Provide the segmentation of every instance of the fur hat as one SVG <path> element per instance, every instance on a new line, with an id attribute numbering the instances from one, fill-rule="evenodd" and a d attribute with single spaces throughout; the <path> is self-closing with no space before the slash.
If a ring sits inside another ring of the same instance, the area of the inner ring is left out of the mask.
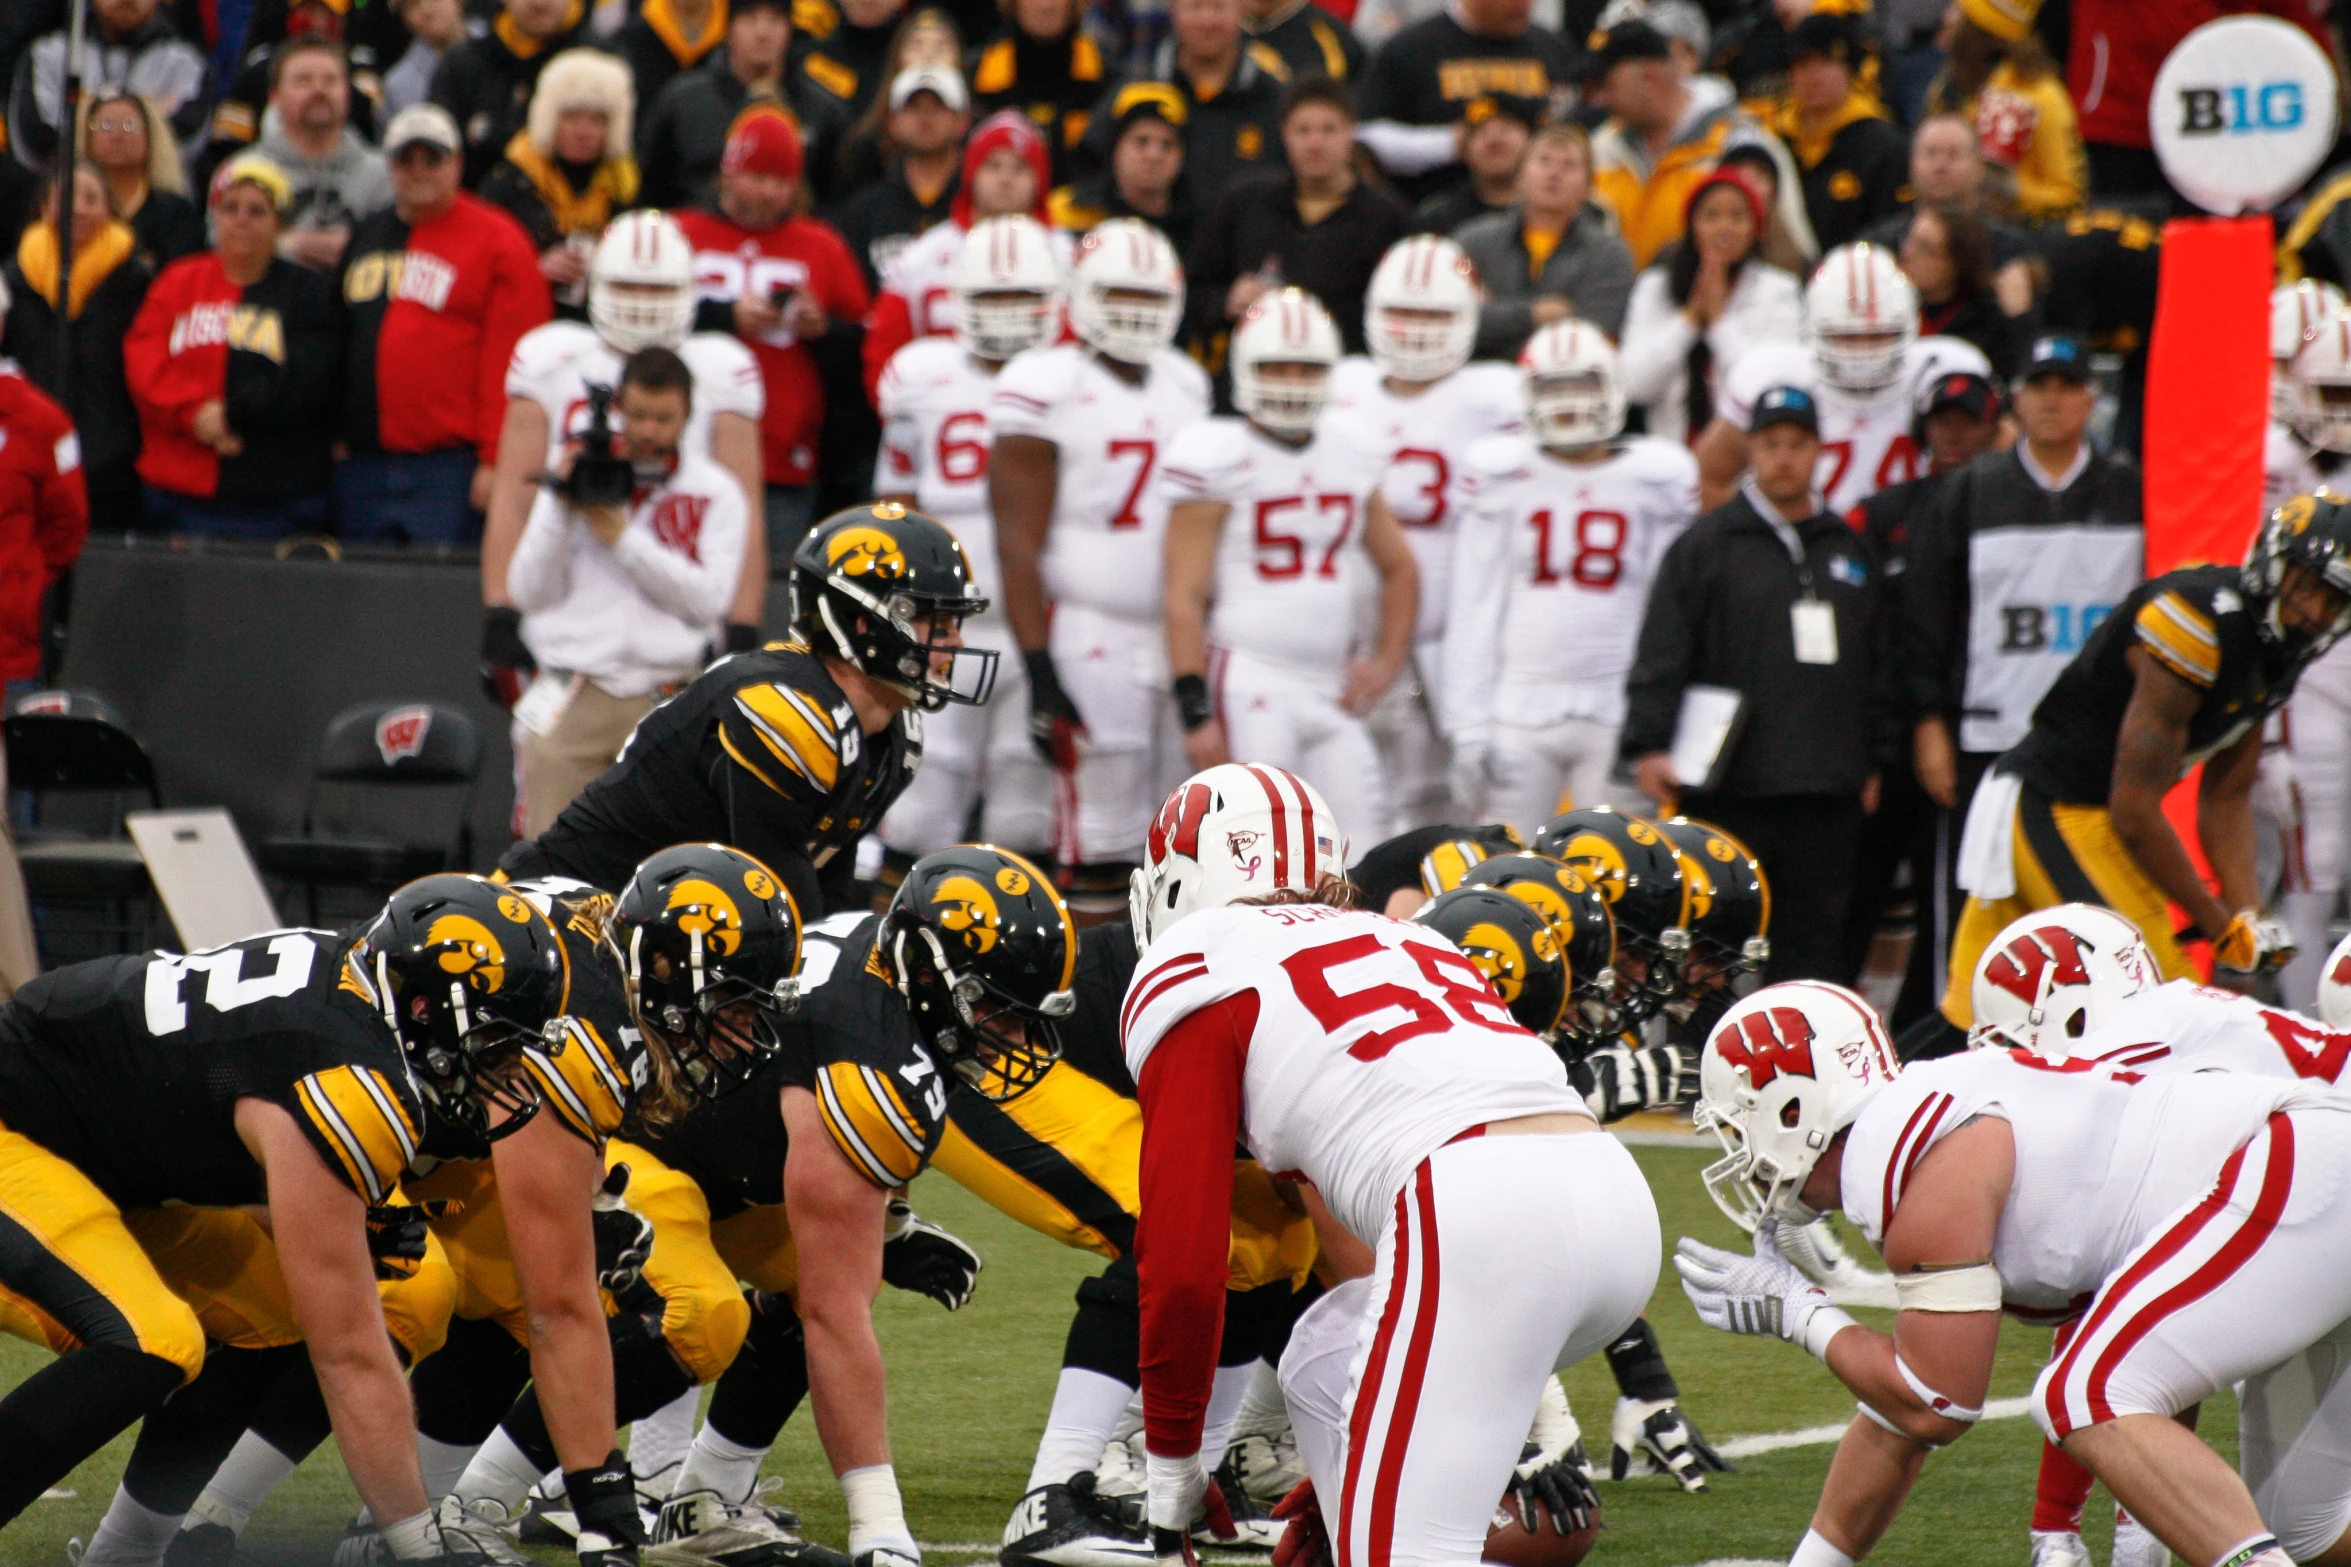
<path id="1" fill-rule="evenodd" d="M 600 110 L 609 118 L 604 158 L 619 159 L 631 157 L 634 96 L 629 67 L 615 56 L 591 48 L 574 48 L 561 52 L 545 64 L 530 102 L 527 127 L 531 143 L 542 156 L 553 157 L 558 119 L 568 109 Z"/>

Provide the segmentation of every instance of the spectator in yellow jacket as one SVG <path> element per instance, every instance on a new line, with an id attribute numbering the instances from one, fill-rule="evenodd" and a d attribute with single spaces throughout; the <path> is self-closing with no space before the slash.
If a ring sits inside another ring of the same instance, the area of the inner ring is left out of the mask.
<path id="1" fill-rule="evenodd" d="M 2012 183 L 2012 205 L 2018 218 L 2038 223 L 2080 210 L 2088 185 L 2087 157 L 2074 103 L 2058 70 L 2031 27 L 2035 5 L 2013 0 L 1955 0 L 1947 12 L 1942 36 L 1948 56 L 1944 72 L 1929 92 L 1930 111 L 1956 113 L 1973 124 L 1983 157 Z"/>

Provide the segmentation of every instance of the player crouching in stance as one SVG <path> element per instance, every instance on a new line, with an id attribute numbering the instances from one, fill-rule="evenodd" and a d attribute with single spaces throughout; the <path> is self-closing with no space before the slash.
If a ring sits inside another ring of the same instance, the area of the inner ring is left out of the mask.
<path id="1" fill-rule="evenodd" d="M 1656 1279 L 1656 1210 L 1633 1158 L 1594 1123 L 1555 1054 L 1511 1017 L 1475 963 L 1427 928 L 1345 908 L 1347 837 L 1315 790 L 1278 768 L 1226 764 L 1194 776 L 1169 799 L 1131 896 L 1136 930 L 1147 943 L 1123 1013 L 1123 1039 L 1145 1116 L 1138 1249 L 1149 1521 L 1162 1556 L 1177 1550 L 1210 1481 L 1198 1446 L 1223 1307 L 1233 1142 L 1240 1136 L 1267 1170 L 1297 1173 L 1309 1205 L 1374 1253 L 1371 1274 L 1331 1291 L 1302 1317 L 1282 1362 L 1282 1383 L 1306 1463 L 1343 1559 L 1418 1563 L 1475 1561 L 1553 1372 L 1601 1349 L 1639 1313 Z"/>
<path id="2" fill-rule="evenodd" d="M 1708 1189 L 1726 1211 L 1758 1218 L 1753 1257 L 1682 1239 L 1676 1260 L 1687 1293 L 1710 1326 L 1800 1342 L 1860 1397 L 1795 1564 L 1840 1567 L 1866 1554 L 1895 1517 L 1932 1449 L 1959 1438 L 1979 1418 L 1993 1368 L 2000 1312 L 2077 1320 L 2066 1346 L 2039 1375 L 2031 1402 L 2037 1423 L 2167 1546 L 2196 1567 L 2284 1567 L 2288 1561 L 2340 1560 L 2348 1548 L 2343 1426 L 2351 1417 L 2351 1385 L 2328 1377 L 2351 1308 L 2351 1278 L 2336 1263 L 2351 1238 L 2351 1208 L 2335 1200 L 2351 1162 L 2351 1114 L 2327 1085 L 2232 1070 L 2143 1073 L 2122 1065 L 1984 1049 L 1899 1069 L 1881 1021 L 1859 996 L 1827 984 L 1796 982 L 1760 990 L 1727 1013 L 1702 1054 L 1700 1122 L 1717 1130 L 1729 1153 L 1705 1172 Z M 1855 1323 L 1780 1257 L 1773 1231 L 1839 1207 L 1884 1254 L 1903 1301 L 1891 1337 Z M 2238 1382 L 2247 1424 L 2242 1480 L 2174 1416 Z"/>

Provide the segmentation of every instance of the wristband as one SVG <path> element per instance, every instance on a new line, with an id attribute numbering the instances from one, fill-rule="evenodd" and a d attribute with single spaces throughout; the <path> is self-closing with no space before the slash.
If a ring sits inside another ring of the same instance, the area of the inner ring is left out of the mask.
<path id="1" fill-rule="evenodd" d="M 1053 657 L 1049 650 L 1038 649 L 1023 653 L 1024 668 L 1032 684 L 1058 691 L 1059 683 Z"/>
<path id="2" fill-rule="evenodd" d="M 1845 1311 L 1832 1305 L 1824 1305 L 1815 1309 L 1803 1327 L 1801 1341 L 1807 1352 L 1825 1362 L 1830 1342 L 1844 1329 L 1856 1325 L 1855 1320 Z"/>
<path id="3" fill-rule="evenodd" d="M 897 1546 L 914 1555 L 914 1543 L 904 1516 L 901 1498 L 892 1465 L 885 1463 L 848 1470 L 839 1476 L 849 1518 L 849 1554 L 854 1558 L 877 1546 Z"/>
<path id="4" fill-rule="evenodd" d="M 1214 719 L 1213 704 L 1204 678 L 1196 674 L 1184 674 L 1174 677 L 1172 688 L 1182 728 L 1188 733 L 1197 730 Z"/>

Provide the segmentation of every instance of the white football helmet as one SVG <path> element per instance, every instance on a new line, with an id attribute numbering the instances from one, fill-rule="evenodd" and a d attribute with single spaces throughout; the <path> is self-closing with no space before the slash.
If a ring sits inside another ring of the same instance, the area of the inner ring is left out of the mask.
<path id="1" fill-rule="evenodd" d="M 588 304 L 590 320 L 600 336 L 618 353 L 630 354 L 652 346 L 676 348 L 690 331 L 696 304 L 692 246 L 675 222 L 660 210 L 642 209 L 622 215 L 608 226 L 593 251 L 589 267 Z"/>
<path id="2" fill-rule="evenodd" d="M 1820 1216 L 1800 1199 L 1803 1185 L 1837 1133 L 1851 1125 L 1867 1103 L 1892 1082 L 1901 1068 L 1883 1022 L 1864 997 L 1837 985 L 1815 981 L 1789 981 L 1762 988 L 1734 1004 L 1717 1023 L 1702 1052 L 1695 1128 L 1716 1133 L 1726 1154 L 1701 1172 L 1707 1190 L 1728 1217 L 1750 1232 L 1766 1217 L 1802 1226 Z"/>
<path id="3" fill-rule="evenodd" d="M 1158 229 L 1138 219 L 1115 217 L 1097 226 L 1081 241 L 1071 271 L 1069 312 L 1072 328 L 1080 339 L 1109 358 L 1138 366 L 1172 341 L 1182 318 L 1185 296 L 1184 273 L 1171 246 Z"/>
<path id="4" fill-rule="evenodd" d="M 1410 383 L 1431 382 L 1448 375 L 1468 361 L 1476 340 L 1482 288 L 1474 265 L 1456 242 L 1440 235 L 1413 235 L 1391 246 L 1376 268 L 1367 291 L 1365 328 L 1370 354 L 1385 374 Z"/>
<path id="5" fill-rule="evenodd" d="M 1032 217 L 1022 212 L 982 218 L 967 232 L 959 260 L 954 291 L 956 309 L 955 340 L 969 355 L 997 363 L 1051 340 L 1057 332 L 1066 288 L 1048 231 Z"/>
<path id="6" fill-rule="evenodd" d="M 2346 936 L 2328 955 L 2318 986 L 2316 1007 L 2319 1018 L 2329 1029 L 2351 1029 L 2351 936 Z"/>
<path id="7" fill-rule="evenodd" d="M 1331 373 L 1343 351 L 1334 321 L 1317 298 L 1302 289 L 1290 287 L 1263 296 L 1250 308 L 1231 336 L 1229 354 L 1234 404 L 1244 416 L 1271 434 L 1294 437 L 1308 436 L 1331 393 Z M 1297 378 L 1270 379 L 1263 374 L 1265 367 L 1276 364 L 1319 368 L 1319 373 Z"/>
<path id="8" fill-rule="evenodd" d="M 2289 423 L 2313 447 L 2340 453 L 2351 452 L 2351 308 L 2337 310 L 2314 328 L 2287 365 L 2285 373 L 2273 380 L 2273 388 L 2284 386 L 2290 403 Z"/>
<path id="9" fill-rule="evenodd" d="M 1849 391 L 1871 392 L 1894 382 L 1901 373 L 1907 351 L 1918 336 L 1919 304 L 1916 290 L 1889 250 L 1864 242 L 1838 247 L 1822 259 L 1804 292 L 1804 337 L 1827 383 Z"/>
<path id="10" fill-rule="evenodd" d="M 2072 1053 L 2072 1044 L 2103 1022 L 2112 1006 L 2163 982 L 2144 936 L 2132 922 L 2108 908 L 2072 902 L 2040 910 L 2014 921 L 1995 936 L 1979 961 L 1972 979 L 1970 1048 L 2025 1049 L 2050 1059 L 2064 1059 Z"/>
<path id="11" fill-rule="evenodd" d="M 1570 318 L 1541 329 L 1529 339 L 1519 358 L 1528 418 L 1538 442 L 1546 448 L 1569 448 L 1609 440 L 1622 430 L 1627 409 L 1615 349 L 1597 325 Z"/>
<path id="12" fill-rule="evenodd" d="M 1286 770 L 1264 765 L 1228 763 L 1205 769 L 1177 787 L 1162 805 L 1147 836 L 1145 863 L 1131 874 L 1130 913 L 1139 946 L 1145 947 L 1189 913 L 1279 891 L 1313 892 L 1326 878 L 1343 878 L 1351 856 L 1349 840 L 1326 802 L 1312 786 Z"/>
<path id="13" fill-rule="evenodd" d="M 2306 279 L 2274 288 L 2271 301 L 2271 417 L 2276 421 L 2299 429 L 2297 389 L 2289 364 L 2323 323 L 2346 306 L 2346 297 L 2334 284 Z"/>

